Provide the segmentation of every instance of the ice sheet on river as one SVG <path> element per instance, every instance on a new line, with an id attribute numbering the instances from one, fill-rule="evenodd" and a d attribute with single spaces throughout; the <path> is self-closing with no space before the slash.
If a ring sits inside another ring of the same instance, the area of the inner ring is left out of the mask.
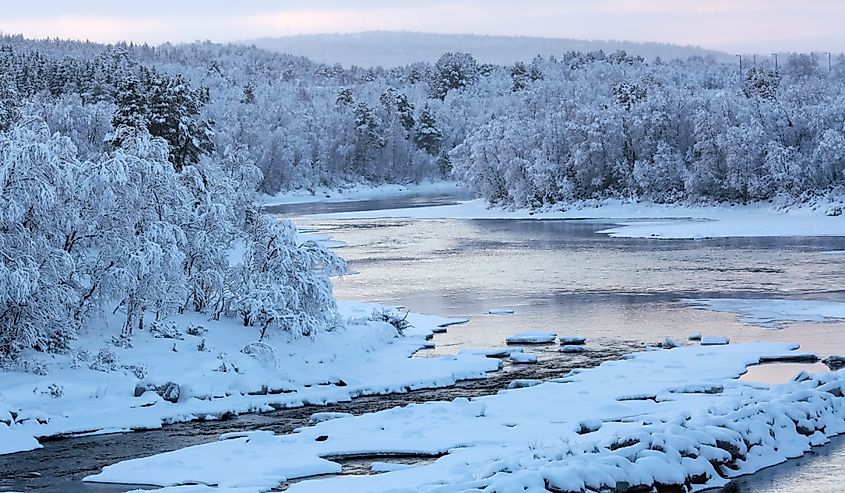
<path id="1" fill-rule="evenodd" d="M 573 204 L 563 210 L 532 211 L 527 209 L 513 210 L 500 207 L 490 207 L 484 199 L 476 199 L 451 205 L 405 209 L 347 212 L 322 215 L 323 217 L 338 219 L 399 217 L 407 218 L 498 219 L 595 219 L 619 224 L 599 232 L 614 237 L 639 238 L 688 239 L 735 237 L 841 236 L 845 236 L 845 215 L 835 216 L 825 215 L 830 206 L 824 203 L 778 208 L 768 204 L 693 206 L 623 201 L 610 199 L 591 203 Z"/>
<path id="2" fill-rule="evenodd" d="M 844 374 L 830 373 L 775 386 L 745 384 L 734 378 L 764 357 L 783 356 L 797 348 L 792 344 L 755 343 L 715 347 L 696 346 L 643 352 L 553 381 L 477 399 L 418 404 L 355 417 L 334 419 L 283 437 L 262 433 L 119 463 L 89 477 L 89 481 L 154 484 L 168 486 L 196 482 L 221 485 L 216 492 L 259 491 L 304 474 L 331 473 L 341 470 L 334 457 L 367 456 L 376 461 L 398 454 L 417 454 L 440 458 L 427 464 L 369 476 L 335 476 L 290 484 L 289 492 L 466 491 L 576 491 L 686 484 L 698 489 L 726 484 L 726 478 L 754 471 L 802 454 L 834 434 L 845 432 Z"/>
<path id="3" fill-rule="evenodd" d="M 692 306 L 712 311 L 735 313 L 740 314 L 739 321 L 767 328 L 776 329 L 784 327 L 782 322 L 823 322 L 841 319 L 845 319 L 845 303 L 837 302 L 806 300 L 760 299 L 745 299 L 718 298 L 714 299 L 688 299 L 683 301 Z"/>

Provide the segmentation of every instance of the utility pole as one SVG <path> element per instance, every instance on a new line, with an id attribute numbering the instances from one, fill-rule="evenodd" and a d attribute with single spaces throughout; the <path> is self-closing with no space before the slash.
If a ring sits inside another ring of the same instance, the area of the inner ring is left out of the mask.
<path id="1" fill-rule="evenodd" d="M 772 56 L 773 54 L 775 65 L 775 72 L 778 72 L 778 53 L 773 53 Z"/>
<path id="2" fill-rule="evenodd" d="M 740 81 L 742 78 L 742 54 L 737 54 L 736 57 L 738 57 L 739 61 L 739 69 Z"/>
<path id="3" fill-rule="evenodd" d="M 831 52 L 829 52 L 827 53 L 828 57 L 828 61 L 829 75 L 830 75 L 832 71 L 831 56 L 832 55 Z"/>
<path id="4" fill-rule="evenodd" d="M 756 55 L 756 54 L 757 53 L 753 54 L 753 65 L 755 68 L 757 64 Z"/>

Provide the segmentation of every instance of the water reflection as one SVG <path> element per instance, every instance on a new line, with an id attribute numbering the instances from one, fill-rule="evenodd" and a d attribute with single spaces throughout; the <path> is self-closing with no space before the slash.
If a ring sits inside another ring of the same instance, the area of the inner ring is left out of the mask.
<path id="1" fill-rule="evenodd" d="M 823 363 L 772 363 L 749 367 L 748 372 L 739 379 L 751 383 L 776 384 L 782 384 L 790 381 L 800 372 L 815 373 L 826 372 L 830 369 Z"/>
<path id="2" fill-rule="evenodd" d="M 739 323 L 733 314 L 705 312 L 676 302 L 682 298 L 723 297 L 790 297 L 838 300 L 845 298 L 845 256 L 831 256 L 827 251 L 845 248 L 845 238 L 751 238 L 679 241 L 610 238 L 594 233 L 609 225 L 593 221 L 405 220 L 322 220 L 317 217 L 301 217 L 296 221 L 306 228 L 319 230 L 349 244 L 340 251 L 357 274 L 335 280 L 335 290 L 340 298 L 404 305 L 416 311 L 471 318 L 470 322 L 445 334 L 435 352 L 453 352 L 458 345 L 485 346 L 501 344 L 508 335 L 531 328 L 601 339 L 633 339 L 651 343 L 670 337 L 684 341 L 691 332 L 727 336 L 736 342 L 759 340 L 799 342 L 805 350 L 822 354 L 845 353 L 845 322 L 825 324 L 795 324 L 777 332 Z M 507 306 L 516 312 L 510 316 L 488 315 L 488 309 Z"/>

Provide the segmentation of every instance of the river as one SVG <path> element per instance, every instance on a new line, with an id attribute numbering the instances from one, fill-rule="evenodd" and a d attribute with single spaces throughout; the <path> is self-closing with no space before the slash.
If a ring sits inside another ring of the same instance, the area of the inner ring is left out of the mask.
<path id="1" fill-rule="evenodd" d="M 353 273 L 335 281 L 337 297 L 402 306 L 414 311 L 470 318 L 469 322 L 439 336 L 430 354 L 452 353 L 465 346 L 500 346 L 508 335 L 524 330 L 539 329 L 586 337 L 605 345 L 621 339 L 655 344 L 668 336 L 684 342 L 692 332 L 728 336 L 734 343 L 763 340 L 799 342 L 804 350 L 822 355 L 845 354 L 845 322 L 794 323 L 776 331 L 739 322 L 734 314 L 703 311 L 679 300 L 711 297 L 845 300 L 845 256 L 830 253 L 845 250 L 845 237 L 775 238 L 738 238 L 693 240 L 622 239 L 595 233 L 611 225 L 600 221 L 476 220 L 452 219 L 375 219 L 333 220 L 310 214 L 351 211 L 350 203 L 342 206 L 298 204 L 278 212 L 293 216 L 301 229 L 326 234 L 346 245 L 337 251 L 346 258 Z M 841 479 L 845 473 L 845 438 L 840 437 L 806 456 L 734 481 L 723 493 L 842 492 Z M 754 366 L 743 379 L 771 384 L 787 380 L 801 370 L 826 371 L 824 364 L 788 364 Z M 512 316 L 491 315 L 486 312 L 497 307 L 514 309 Z M 401 200 L 381 201 L 378 208 L 405 207 Z M 437 205 L 447 202 L 438 196 Z"/>
<path id="2" fill-rule="evenodd" d="M 591 365 L 668 337 L 683 341 L 693 332 L 726 336 L 735 342 L 762 340 L 799 342 L 803 349 L 823 355 L 845 352 L 845 323 L 795 323 L 782 330 L 770 330 L 738 322 L 735 315 L 702 311 L 679 300 L 706 297 L 845 299 L 845 255 L 831 255 L 830 251 L 845 250 L 845 238 L 777 238 L 694 240 L 618 239 L 595 233 L 610 225 L 597 221 L 362 219 L 334 221 L 314 214 L 448 204 L 466 195 L 438 194 L 375 200 L 279 206 L 268 211 L 295 218 L 300 229 L 328 235 L 344 245 L 336 250 L 349 261 L 351 273 L 334 281 L 337 298 L 398 305 L 414 311 L 471 319 L 435 337 L 435 347 L 417 354 L 422 357 L 456 352 L 461 347 L 501 346 L 508 335 L 525 330 L 538 329 L 587 337 L 597 350 L 593 359 L 576 360 L 574 364 Z M 305 423 L 313 407 L 238 418 L 227 422 L 187 423 L 139 433 L 74 438 L 47 443 L 44 449 L 0 458 L 0 490 L 91 492 L 127 491 L 125 486 L 84 485 L 78 479 L 109 463 L 208 441 L 227 431 L 261 428 L 284 433 Z M 838 482 L 845 470 L 845 439 L 840 438 L 804 457 L 735 481 L 725 492 L 759 493 L 780 491 L 824 493 L 843 490 Z M 451 389 L 418 392 L 401 396 L 366 397 L 328 409 L 362 413 L 417 401 L 494 393 L 513 378 L 555 376 L 567 372 L 573 363 L 562 364 L 553 350 L 538 349 L 541 365 L 501 373 L 483 382 L 468 382 Z M 743 378 L 764 382 L 784 381 L 801 369 L 824 371 L 823 365 L 781 364 L 754 368 Z M 515 312 L 507 316 L 487 314 L 492 308 L 509 308 Z M 344 468 L 355 474 L 354 464 Z"/>

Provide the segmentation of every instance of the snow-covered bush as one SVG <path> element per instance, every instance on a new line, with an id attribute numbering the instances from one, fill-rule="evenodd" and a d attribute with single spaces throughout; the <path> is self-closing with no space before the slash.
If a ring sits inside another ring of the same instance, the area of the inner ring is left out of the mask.
<path id="1" fill-rule="evenodd" d="M 402 335 L 405 330 L 411 326 L 407 319 L 409 312 L 402 315 L 397 310 L 385 309 L 380 310 L 374 310 L 370 318 L 372 320 L 374 320 L 387 323 L 394 327 L 399 335 Z"/>
<path id="2" fill-rule="evenodd" d="M 64 388 L 60 385 L 55 383 L 51 383 L 46 389 L 39 393 L 50 396 L 52 398 L 59 398 L 63 396 L 64 392 Z"/>
<path id="3" fill-rule="evenodd" d="M 221 364 L 214 370 L 216 371 L 225 373 L 228 372 L 240 373 L 240 369 L 231 361 L 231 359 L 226 352 L 222 352 L 218 354 L 217 358 Z"/>
<path id="4" fill-rule="evenodd" d="M 158 320 L 150 324 L 150 329 L 149 331 L 152 336 L 156 338 L 175 339 L 181 340 L 184 339 L 183 335 L 174 322 L 170 320 Z"/>
<path id="5" fill-rule="evenodd" d="M 117 357 L 114 352 L 107 348 L 101 348 L 93 361 L 89 364 L 89 368 L 93 370 L 105 372 L 112 372 L 117 370 L 119 366 Z"/>
<path id="6" fill-rule="evenodd" d="M 191 324 L 186 330 L 186 334 L 192 336 L 198 337 L 206 334 L 208 330 L 203 327 L 204 326 Z"/>
<path id="7" fill-rule="evenodd" d="M 264 366 L 271 369 L 279 369 L 279 358 L 275 349 L 271 346 L 262 342 L 254 342 L 244 346 L 241 350 L 242 353 L 250 356 Z"/>
<path id="8" fill-rule="evenodd" d="M 124 369 L 130 371 L 134 376 L 140 380 L 144 379 L 148 376 L 149 370 L 146 364 L 140 363 L 135 363 L 137 364 L 124 365 Z"/>

